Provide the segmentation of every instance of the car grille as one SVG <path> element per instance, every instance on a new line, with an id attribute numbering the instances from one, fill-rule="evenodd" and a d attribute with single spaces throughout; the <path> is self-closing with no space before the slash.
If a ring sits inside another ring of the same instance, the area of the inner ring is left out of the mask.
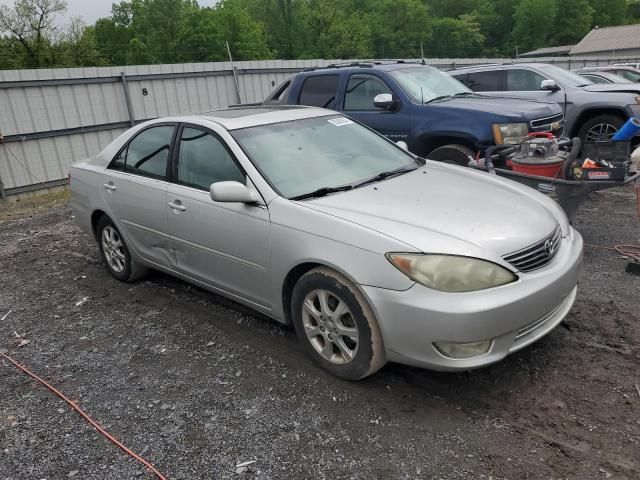
<path id="1" fill-rule="evenodd" d="M 532 131 L 536 132 L 551 131 L 555 133 L 562 132 L 564 125 L 564 114 L 558 114 L 556 115 L 542 118 L 531 121 L 530 124 Z"/>
<path id="2" fill-rule="evenodd" d="M 510 254 L 503 257 L 505 261 L 509 263 L 521 272 L 529 272 L 543 267 L 550 263 L 556 254 L 560 247 L 561 239 L 561 230 L 559 226 L 556 226 L 555 230 L 548 236 L 539 242 L 516 252 Z"/>

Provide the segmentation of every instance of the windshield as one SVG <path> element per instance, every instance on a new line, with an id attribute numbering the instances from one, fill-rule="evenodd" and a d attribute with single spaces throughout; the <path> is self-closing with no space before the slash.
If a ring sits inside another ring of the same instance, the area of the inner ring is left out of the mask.
<path id="1" fill-rule="evenodd" d="M 411 99 L 417 103 L 427 102 L 438 97 L 452 96 L 463 93 L 473 94 L 473 92 L 456 79 L 445 73 L 435 68 L 426 67 L 419 67 L 400 69 L 389 71 L 389 73 Z"/>
<path id="2" fill-rule="evenodd" d="M 621 70 L 616 73 L 621 76 L 633 83 L 640 83 L 640 73 L 632 71 L 633 70 Z"/>
<path id="3" fill-rule="evenodd" d="M 553 65 L 545 65 L 540 67 L 541 69 L 559 83 L 563 85 L 574 87 L 579 87 L 593 84 L 593 82 L 583 77 L 578 74 L 563 68 Z"/>
<path id="4" fill-rule="evenodd" d="M 340 115 L 336 115 L 251 127 L 230 132 L 271 186 L 281 195 L 287 198 L 297 197 L 324 188 L 333 188 L 363 182 L 383 172 L 401 168 L 411 169 L 419 166 L 414 157 L 368 129 Z"/>

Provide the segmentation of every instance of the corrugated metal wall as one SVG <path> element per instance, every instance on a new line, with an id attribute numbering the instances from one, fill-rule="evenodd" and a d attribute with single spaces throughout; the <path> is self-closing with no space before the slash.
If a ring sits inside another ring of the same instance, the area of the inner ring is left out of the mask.
<path id="1" fill-rule="evenodd" d="M 280 83 L 293 73 L 306 68 L 346 61 L 327 60 L 258 61 L 235 62 L 240 98 L 237 93 L 231 62 L 88 68 L 21 70 L 0 70 L 0 134 L 4 136 L 4 144 L 0 146 L 0 183 L 9 194 L 61 183 L 67 176 L 69 166 L 75 161 L 95 154 L 134 122 L 162 116 L 205 112 L 233 104 L 260 102 Z M 513 61 L 506 59 L 427 59 L 426 63 L 442 68 L 484 63 L 501 63 Z M 566 67 L 610 63 L 615 59 L 590 59 L 570 62 L 568 58 L 535 59 L 552 62 Z M 129 105 L 125 93 L 125 84 L 129 94 Z"/>

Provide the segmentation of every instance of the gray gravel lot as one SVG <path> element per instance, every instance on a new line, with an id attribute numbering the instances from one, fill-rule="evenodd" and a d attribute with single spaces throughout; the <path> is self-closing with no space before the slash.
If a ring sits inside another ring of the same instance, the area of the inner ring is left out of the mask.
<path id="1" fill-rule="evenodd" d="M 625 260 L 610 250 L 588 247 L 579 298 L 567 321 L 545 339 L 489 368 L 454 374 L 437 373 L 392 364 L 360 383 L 348 383 L 327 375 L 308 361 L 291 330 L 234 303 L 156 272 L 135 284 L 119 284 L 99 265 L 95 243 L 77 228 L 67 207 L 53 206 L 0 217 L 0 317 L 13 311 L 0 325 L 0 347 L 59 388 L 134 451 L 140 452 L 171 480 L 238 478 L 283 479 L 407 479 L 640 478 L 640 397 L 634 385 L 640 385 L 640 277 L 624 273 Z M 0 480 L 153 478 L 139 465 L 98 434 L 62 401 L 0 359 Z M 588 244 L 640 243 L 640 222 L 634 212 L 635 198 L 631 187 L 597 193 L 583 206 L 576 224 Z M 237 473 L 237 463 L 255 460 L 244 473 Z M 15 333 L 31 342 L 17 348 Z"/>

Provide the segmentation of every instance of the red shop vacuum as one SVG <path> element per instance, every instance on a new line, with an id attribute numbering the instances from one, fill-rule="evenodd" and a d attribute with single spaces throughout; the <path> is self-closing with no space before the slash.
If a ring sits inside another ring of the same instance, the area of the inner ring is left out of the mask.
<path id="1" fill-rule="evenodd" d="M 557 139 L 552 133 L 544 132 L 536 132 L 530 134 L 518 147 L 510 158 L 511 169 L 516 172 L 528 175 L 532 175 L 553 178 L 565 178 L 565 169 L 569 169 L 569 164 L 575 160 L 580 150 L 580 143 L 578 139 L 573 139 L 573 145 L 570 151 L 562 150 Z"/>

